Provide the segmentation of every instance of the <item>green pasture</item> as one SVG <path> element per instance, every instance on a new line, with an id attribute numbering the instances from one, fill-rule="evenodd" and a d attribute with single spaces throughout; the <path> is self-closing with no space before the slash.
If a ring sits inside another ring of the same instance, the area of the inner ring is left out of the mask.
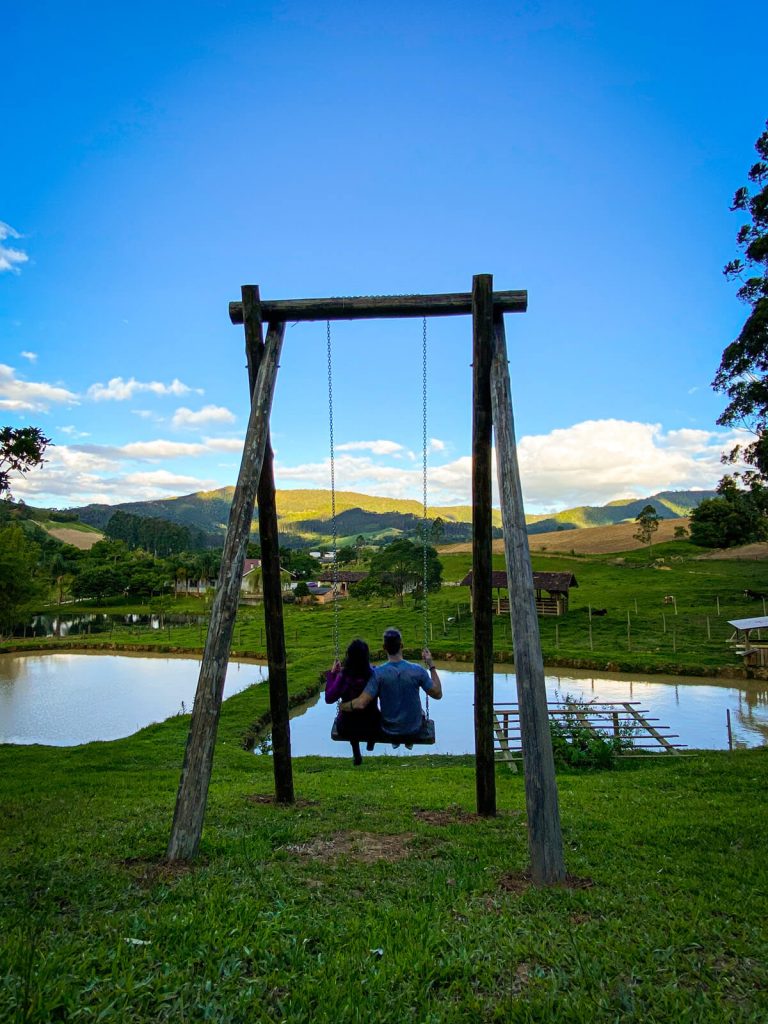
<path id="1" fill-rule="evenodd" d="M 763 614 L 763 603 L 744 598 L 745 588 L 768 592 L 768 562 L 701 560 L 691 557 L 692 545 L 683 541 L 653 546 L 653 565 L 644 550 L 608 556 L 533 555 L 534 569 L 574 572 L 579 586 L 572 591 L 568 615 L 538 619 L 545 662 L 622 670 L 699 673 L 732 672 L 742 665 L 726 643 L 732 632 L 727 619 Z M 429 596 L 427 637 L 436 657 L 466 661 L 472 657 L 472 626 L 468 588 L 456 586 L 472 565 L 470 554 L 442 555 L 445 584 L 440 592 Z M 355 636 L 364 636 L 375 650 L 384 628 L 395 623 L 401 627 L 408 649 L 415 655 L 423 645 L 424 617 L 422 608 L 407 597 L 402 607 L 389 599 L 340 601 L 340 630 L 342 647 Z M 331 606 L 285 606 L 285 629 L 289 660 L 314 656 L 319 667 L 328 663 L 333 655 L 333 610 Z M 206 626 L 203 622 L 186 627 L 166 623 L 161 630 L 117 624 L 109 633 L 69 638 L 68 645 L 139 645 L 155 649 L 199 650 L 205 642 Z M 266 653 L 262 606 L 246 606 L 238 611 L 232 645 L 234 653 L 262 656 Z M 514 660 L 509 615 L 494 616 L 494 650 L 497 663 Z M 188 597 L 162 604 L 164 612 L 192 612 L 207 618 L 210 605 L 205 600 Z M 97 610 L 87 602 L 64 608 L 64 614 Z M 123 603 L 98 609 L 108 611 L 150 610 Z M 605 616 L 589 616 L 589 608 L 607 610 Z M 495 568 L 504 568 L 503 557 L 494 556 Z M 664 597 L 675 597 L 673 602 L 665 604 Z"/>

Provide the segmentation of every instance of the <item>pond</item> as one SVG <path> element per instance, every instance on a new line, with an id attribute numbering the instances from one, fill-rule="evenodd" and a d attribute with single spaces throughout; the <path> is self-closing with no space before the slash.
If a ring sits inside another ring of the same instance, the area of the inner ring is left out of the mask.
<path id="1" fill-rule="evenodd" d="M 199 659 L 169 656 L 58 652 L 42 654 L 0 655 L 0 743 L 71 745 L 97 740 L 110 740 L 129 735 L 149 724 L 191 709 L 199 672 Z M 727 749 L 726 709 L 730 709 L 734 744 L 742 747 L 768 744 L 768 683 L 760 681 L 704 680 L 694 677 L 636 676 L 568 670 L 546 676 L 549 701 L 567 693 L 592 701 L 637 701 L 690 748 Z M 431 701 L 431 714 L 436 724 L 437 742 L 434 747 L 416 749 L 414 753 L 460 754 L 473 752 L 473 678 L 471 670 L 456 671 L 454 667 L 440 666 L 445 695 L 441 702 Z M 329 740 L 334 709 L 325 704 L 322 696 L 292 714 L 291 734 L 293 755 L 349 756 L 349 745 Z M 266 667 L 252 661 L 231 661 L 227 675 L 225 697 L 266 679 Z M 497 665 L 494 697 L 498 703 L 517 701 L 513 668 Z M 376 753 L 393 753 L 392 748 L 377 746 Z M 397 756 L 413 756 L 401 749 Z"/>
<path id="2" fill-rule="evenodd" d="M 636 701 L 679 737 L 672 741 L 682 743 L 693 749 L 728 749 L 726 709 L 730 709 L 734 746 L 747 747 L 768 744 L 768 683 L 761 681 L 729 680 L 704 680 L 694 677 L 653 676 L 642 678 L 624 674 L 590 673 L 569 670 L 546 675 L 548 700 L 555 701 L 568 694 L 584 699 L 611 702 Z M 444 694 L 443 700 L 430 702 L 430 714 L 435 722 L 437 743 L 431 747 L 416 747 L 412 754 L 401 748 L 395 752 L 391 746 L 376 746 L 376 753 L 409 756 L 426 753 L 459 754 L 474 752 L 473 717 L 473 676 L 471 671 L 457 671 L 439 665 Z M 335 709 L 326 705 L 322 695 L 313 704 L 297 710 L 290 723 L 293 755 L 351 756 L 349 744 L 331 741 L 330 732 Z M 497 665 L 495 677 L 495 702 L 517 703 L 514 671 Z"/>
<path id="3" fill-rule="evenodd" d="M 200 660 L 187 657 L 53 653 L 49 654 L 0 655 L 0 743 L 41 744 L 68 746 L 96 740 L 111 740 L 130 735 L 149 724 L 191 709 L 199 675 Z M 224 691 L 226 697 L 266 678 L 266 668 L 254 662 L 231 661 L 229 665 Z"/>

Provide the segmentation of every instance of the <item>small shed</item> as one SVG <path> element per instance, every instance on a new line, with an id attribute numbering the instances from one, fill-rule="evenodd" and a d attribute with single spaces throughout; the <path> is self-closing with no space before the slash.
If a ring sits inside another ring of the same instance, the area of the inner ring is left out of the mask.
<path id="1" fill-rule="evenodd" d="M 543 572 L 533 571 L 533 577 L 537 613 L 541 615 L 560 616 L 568 612 L 569 592 L 571 588 L 579 586 L 574 574 L 567 572 Z M 496 614 L 501 615 L 509 612 L 508 580 L 506 570 L 493 570 L 492 575 L 492 588 L 496 591 L 495 606 Z M 468 586 L 472 592 L 472 569 L 459 584 Z"/>
<path id="2" fill-rule="evenodd" d="M 753 667 L 763 667 L 768 666 L 768 616 L 761 616 L 740 619 L 728 620 L 730 625 L 734 627 L 734 632 L 728 641 L 734 648 L 736 653 L 744 658 L 744 666 Z M 767 634 L 766 639 L 761 638 L 763 629 Z"/>
<path id="3" fill-rule="evenodd" d="M 360 582 L 368 576 L 368 572 L 358 571 L 338 570 L 336 574 L 338 585 L 339 596 L 345 597 L 349 596 L 349 587 Z M 318 581 L 321 583 L 334 584 L 334 574 L 327 572 L 319 576 Z"/>

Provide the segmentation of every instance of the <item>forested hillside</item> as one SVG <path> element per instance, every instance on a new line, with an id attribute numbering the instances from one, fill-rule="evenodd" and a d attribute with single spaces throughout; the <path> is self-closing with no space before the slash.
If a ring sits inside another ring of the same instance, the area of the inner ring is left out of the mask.
<path id="1" fill-rule="evenodd" d="M 91 505 L 71 510 L 85 523 L 104 531 L 117 510 L 139 517 L 157 518 L 205 533 L 214 543 L 223 539 L 234 489 L 228 487 L 174 498 L 109 505 Z M 372 496 L 353 492 L 341 491 L 336 493 L 337 531 L 341 542 L 353 542 L 359 535 L 371 543 L 401 536 L 412 536 L 420 530 L 423 510 L 419 501 Z M 635 518 L 642 508 L 651 503 L 661 518 L 676 518 L 687 515 L 701 500 L 714 496 L 712 491 L 659 492 L 647 498 L 616 501 L 604 506 L 583 506 L 550 515 L 528 516 L 529 532 L 536 533 L 614 524 Z M 277 507 L 282 540 L 286 545 L 327 544 L 331 538 L 331 491 L 302 489 L 277 491 Z M 468 541 L 471 537 L 472 506 L 437 506 L 428 508 L 430 523 L 439 520 L 439 542 Z M 494 535 L 501 536 L 501 512 L 494 510 Z"/>

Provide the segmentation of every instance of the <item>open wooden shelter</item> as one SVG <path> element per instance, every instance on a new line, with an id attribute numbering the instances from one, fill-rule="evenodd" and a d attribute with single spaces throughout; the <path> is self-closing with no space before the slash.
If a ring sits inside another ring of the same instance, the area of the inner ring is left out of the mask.
<path id="1" fill-rule="evenodd" d="M 570 589 L 578 586 L 575 575 L 567 572 L 548 572 L 532 571 L 536 610 L 539 615 L 560 616 L 567 613 Z M 491 578 L 491 586 L 496 595 L 494 605 L 496 615 L 508 613 L 510 609 L 509 590 L 509 580 L 506 570 L 493 570 Z M 471 607 L 474 606 L 473 572 L 471 569 L 461 582 L 461 586 L 469 586 Z"/>
<path id="2" fill-rule="evenodd" d="M 230 303 L 230 321 L 244 326 L 251 397 L 251 409 L 195 699 L 167 853 L 170 861 L 191 859 L 196 854 L 201 837 L 228 660 L 254 506 L 258 501 L 276 799 L 286 805 L 294 802 L 289 723 L 286 654 L 282 609 L 276 503 L 269 419 L 286 322 L 467 315 L 472 316 L 472 436 L 473 576 L 477 584 L 473 612 L 476 794 L 478 814 L 496 814 L 494 758 L 491 456 L 494 429 L 511 617 L 514 640 L 532 877 L 537 884 L 556 884 L 566 876 L 533 578 L 519 475 L 503 314 L 526 311 L 526 291 L 494 291 L 492 274 L 475 275 L 471 293 L 262 301 L 257 286 L 242 286 L 241 301 Z M 269 326 L 264 340 L 263 323 Z"/>

